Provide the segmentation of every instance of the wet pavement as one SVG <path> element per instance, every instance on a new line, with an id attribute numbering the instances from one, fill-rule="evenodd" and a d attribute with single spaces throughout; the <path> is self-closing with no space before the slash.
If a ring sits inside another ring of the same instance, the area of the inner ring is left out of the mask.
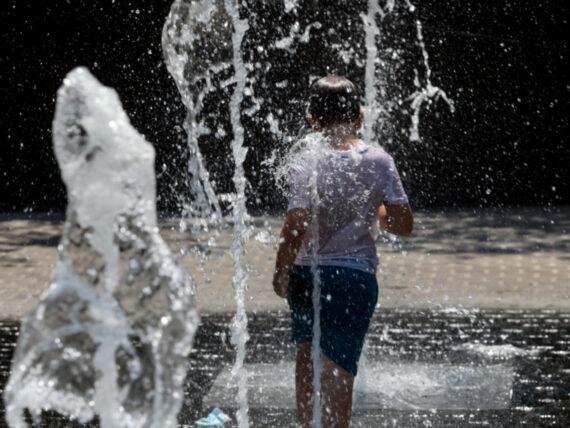
<path id="1" fill-rule="evenodd" d="M 353 427 L 533 427 L 570 427 L 570 312 L 550 310 L 484 310 L 447 308 L 438 310 L 378 309 L 371 328 L 357 380 Z M 251 427 L 295 427 L 292 393 L 294 347 L 289 342 L 290 323 L 286 312 L 250 315 L 250 338 L 246 363 L 255 372 L 250 381 Z M 215 404 L 232 416 L 235 409 L 233 386 L 227 383 L 227 375 L 235 354 L 229 340 L 230 315 L 212 314 L 204 316 L 191 354 L 185 404 L 179 419 L 182 426 L 193 426 L 191 422 L 208 413 Z M 18 323 L 0 321 L 0 391 L 5 384 L 18 330 Z M 44 415 L 44 427 L 79 426 L 54 415 Z M 4 409 L 0 405 L 0 425 L 4 423 Z"/>

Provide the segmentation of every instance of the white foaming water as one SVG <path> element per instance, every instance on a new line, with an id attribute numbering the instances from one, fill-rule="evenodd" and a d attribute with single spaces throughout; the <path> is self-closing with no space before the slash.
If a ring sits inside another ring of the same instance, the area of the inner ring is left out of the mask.
<path id="1" fill-rule="evenodd" d="M 5 391 L 6 415 L 10 427 L 25 427 L 24 409 L 28 409 L 37 420 L 43 410 L 54 410 L 85 423 L 98 415 L 102 427 L 174 427 L 183 399 L 183 383 L 186 373 L 186 360 L 198 322 L 194 282 L 175 265 L 167 246 L 157 232 L 155 199 L 154 150 L 131 125 L 115 92 L 103 86 L 84 68 L 77 68 L 68 75 L 58 93 L 53 130 L 55 152 L 68 193 L 67 217 L 51 286 L 43 294 L 38 305 L 23 321 L 9 381 Z"/>
<path id="2" fill-rule="evenodd" d="M 410 362 L 379 359 L 370 362 L 366 375 L 368 383 L 364 384 L 359 374 L 354 385 L 355 400 L 353 406 L 354 413 L 368 413 L 385 409 L 389 412 L 396 410 L 411 412 L 417 410 L 428 411 L 439 410 L 492 409 L 508 409 L 511 405 L 512 390 L 515 373 L 513 368 L 509 363 L 484 365 Z M 295 410 L 294 362 L 281 361 L 276 364 L 261 363 L 249 364 L 251 407 L 262 411 L 271 408 Z M 206 407 L 216 406 L 219 402 L 227 402 L 235 396 L 235 389 L 227 389 L 226 385 L 232 375 L 225 368 L 215 380 L 204 401 Z M 350 426 L 376 427 L 369 418 L 359 421 L 358 415 Z"/>
<path id="3" fill-rule="evenodd" d="M 237 414 L 238 427 L 243 428 L 249 427 L 247 392 L 247 371 L 244 366 L 247 342 L 249 337 L 247 329 L 247 316 L 245 306 L 245 298 L 248 276 L 245 258 L 245 245 L 249 236 L 248 218 L 245 193 L 246 181 L 243 164 L 248 150 L 243 146 L 244 138 L 244 131 L 241 121 L 240 109 L 243 98 L 247 75 L 247 71 L 242 56 L 241 45 L 244 36 L 249 27 L 247 20 L 240 18 L 237 4 L 230 0 L 224 0 L 224 5 L 233 25 L 232 43 L 234 75 L 236 86 L 230 101 L 230 114 L 234 138 L 232 142 L 232 152 L 235 164 L 233 180 L 235 186 L 236 194 L 233 204 L 234 233 L 231 250 L 234 261 L 234 274 L 232 284 L 235 290 L 236 312 L 231 327 L 232 335 L 231 340 L 236 349 L 236 358 L 232 373 L 237 382 L 238 388 L 237 400 L 239 408 Z"/>
<path id="4" fill-rule="evenodd" d="M 531 349 L 524 349 L 516 347 L 510 344 L 500 345 L 486 345 L 478 343 L 466 343 L 452 347 L 453 350 L 467 351 L 468 352 L 491 358 L 506 359 L 514 358 L 518 356 L 535 355 L 539 354 L 541 350 Z"/>

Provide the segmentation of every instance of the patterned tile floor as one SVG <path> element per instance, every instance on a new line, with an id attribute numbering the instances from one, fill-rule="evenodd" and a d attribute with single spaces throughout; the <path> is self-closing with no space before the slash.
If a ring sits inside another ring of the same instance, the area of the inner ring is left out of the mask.
<path id="1" fill-rule="evenodd" d="M 382 362 L 405 366 L 435 366 L 440 365 L 481 368 L 496 366 L 508 367 L 512 374 L 512 391 L 506 405 L 488 406 L 484 409 L 470 408 L 462 409 L 436 402 L 431 409 L 428 402 L 419 409 L 404 408 L 387 403 L 381 408 L 363 408 L 355 410 L 353 427 L 570 427 L 570 313 L 551 311 L 491 310 L 449 310 L 426 311 L 390 309 L 378 311 L 370 332 L 366 349 L 367 365 Z M 224 315 L 204 315 L 191 356 L 185 404 L 179 418 L 181 426 L 193 426 L 192 422 L 210 410 L 203 402 L 219 374 L 232 364 L 234 352 L 229 342 L 228 326 L 231 317 Z M 266 313 L 250 316 L 250 341 L 248 345 L 247 364 L 276 364 L 293 361 L 294 348 L 288 341 L 290 323 L 287 315 L 282 313 Z M 250 413 L 251 427 L 295 427 L 293 410 L 277 402 L 270 408 L 253 407 Z M 0 392 L 7 380 L 10 362 L 18 332 L 18 324 L 0 321 Z M 45 414 L 43 427 L 69 427 L 78 425 L 52 414 Z M 231 415 L 236 404 L 224 402 L 224 410 Z M 0 403 L 0 426 L 4 425 L 4 408 Z"/>

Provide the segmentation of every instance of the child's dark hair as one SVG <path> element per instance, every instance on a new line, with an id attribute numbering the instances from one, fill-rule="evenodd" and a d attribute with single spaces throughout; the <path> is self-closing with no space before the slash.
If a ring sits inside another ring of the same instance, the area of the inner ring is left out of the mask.
<path id="1" fill-rule="evenodd" d="M 329 75 L 318 79 L 311 84 L 310 91 L 310 97 L 308 109 L 308 113 L 323 126 L 328 126 L 339 123 L 354 123 L 358 119 L 360 112 L 360 102 L 357 88 L 355 84 L 345 77 L 333 75 Z"/>

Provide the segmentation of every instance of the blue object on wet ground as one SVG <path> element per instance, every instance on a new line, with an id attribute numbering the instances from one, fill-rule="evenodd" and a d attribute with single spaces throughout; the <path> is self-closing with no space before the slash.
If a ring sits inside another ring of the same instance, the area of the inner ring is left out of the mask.
<path id="1" fill-rule="evenodd" d="M 217 407 L 212 410 L 208 416 L 201 418 L 196 421 L 196 424 L 200 426 L 221 426 L 232 419 L 227 415 L 220 409 Z"/>

